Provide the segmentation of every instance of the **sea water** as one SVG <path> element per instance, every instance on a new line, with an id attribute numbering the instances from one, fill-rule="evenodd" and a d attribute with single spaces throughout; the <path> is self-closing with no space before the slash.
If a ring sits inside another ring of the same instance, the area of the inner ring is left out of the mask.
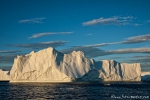
<path id="1" fill-rule="evenodd" d="M 113 82 L 107 83 L 96 83 L 98 82 L 92 83 L 14 83 L 4 82 L 0 82 L 0 100 L 150 100 L 150 83 L 146 82 L 130 83 L 131 82 L 120 83 L 116 82 L 112 83 Z"/>

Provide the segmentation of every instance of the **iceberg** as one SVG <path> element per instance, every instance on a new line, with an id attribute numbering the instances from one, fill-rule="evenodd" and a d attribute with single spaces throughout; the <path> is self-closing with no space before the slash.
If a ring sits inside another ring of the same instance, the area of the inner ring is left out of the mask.
<path id="1" fill-rule="evenodd" d="M 113 60 L 103 60 L 100 62 L 98 62 L 102 64 L 101 65 L 100 67 L 99 66 L 95 66 L 100 68 L 97 69 L 99 70 L 100 74 L 100 78 L 101 78 L 105 81 L 140 81 L 141 79 L 141 70 L 140 63 L 129 64 L 127 63 L 119 63 Z"/>
<path id="2" fill-rule="evenodd" d="M 41 50 L 37 52 L 32 51 L 31 53 L 23 56 L 21 55 L 17 56 L 14 60 L 14 63 L 10 72 L 10 82 L 65 82 L 86 81 L 141 81 L 141 71 L 140 64 L 138 63 L 131 64 L 123 63 L 119 63 L 113 60 L 109 60 L 95 61 L 92 59 L 86 58 L 83 52 L 81 51 L 73 51 L 72 53 L 68 54 L 63 54 L 59 52 L 53 48 L 49 47 L 49 48 Z"/>
<path id="3" fill-rule="evenodd" d="M 10 72 L 10 81 L 13 82 L 17 81 L 22 82 L 22 81 L 29 82 L 35 81 L 38 82 L 69 82 L 74 80 L 74 79 L 82 77 L 82 76 L 90 70 L 91 70 L 93 63 L 92 65 L 92 60 L 85 57 L 84 56 L 83 52 L 80 51 L 76 52 L 75 51 L 70 54 L 63 54 L 57 51 L 53 48 L 48 48 L 46 49 L 45 49 L 35 53 L 36 52 L 31 52 L 31 53 L 24 56 L 16 56 L 18 57 L 14 59 L 14 63 L 12 68 Z"/>
<path id="4" fill-rule="evenodd" d="M 95 62 L 94 65 L 95 65 L 95 69 L 90 71 L 88 72 L 90 73 L 88 73 L 81 78 L 85 81 L 94 81 L 98 80 L 107 81 L 141 81 L 141 70 L 140 65 L 139 63 L 131 64 L 123 63 L 119 63 L 113 60 L 103 60 L 101 61 Z"/>
<path id="5" fill-rule="evenodd" d="M 1 68 L 0 71 L 0 81 L 9 81 L 10 80 L 9 71 L 3 71 Z"/>

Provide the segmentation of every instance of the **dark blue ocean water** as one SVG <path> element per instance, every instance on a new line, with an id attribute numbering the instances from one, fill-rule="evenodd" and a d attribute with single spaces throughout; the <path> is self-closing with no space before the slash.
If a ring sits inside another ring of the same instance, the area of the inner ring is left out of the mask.
<path id="1" fill-rule="evenodd" d="M 150 100 L 150 83 L 143 82 L 137 83 L 93 83 L 58 83 L 14 83 L 4 82 L 0 82 L 0 100 L 53 100 L 51 99 L 58 100 Z"/>

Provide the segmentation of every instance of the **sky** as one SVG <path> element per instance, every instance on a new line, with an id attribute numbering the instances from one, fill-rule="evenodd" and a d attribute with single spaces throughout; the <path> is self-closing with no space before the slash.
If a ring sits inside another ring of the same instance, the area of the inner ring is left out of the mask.
<path id="1" fill-rule="evenodd" d="M 150 5 L 150 0 L 1 0 L 0 3 L 0 69 L 11 69 L 14 59 L 18 55 L 24 55 L 29 53 L 32 51 L 38 51 L 50 47 L 54 47 L 58 51 L 64 53 L 69 53 L 75 50 L 78 51 L 78 50 L 83 51 L 86 57 L 91 58 L 97 61 L 106 59 L 110 60 L 114 60 L 121 63 L 140 63 L 142 71 L 150 71 Z"/>

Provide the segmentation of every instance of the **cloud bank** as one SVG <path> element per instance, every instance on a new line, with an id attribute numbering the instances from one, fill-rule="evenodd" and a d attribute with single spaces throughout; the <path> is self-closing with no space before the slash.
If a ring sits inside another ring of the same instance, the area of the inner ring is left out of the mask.
<path id="1" fill-rule="evenodd" d="M 128 48 L 124 49 L 112 50 L 106 51 L 99 49 L 99 47 L 111 45 L 118 44 L 129 44 L 138 43 L 150 41 L 150 34 L 145 34 L 147 35 L 143 35 L 130 37 L 122 41 L 109 43 L 91 44 L 93 45 L 76 46 L 72 47 L 68 49 L 62 50 L 59 52 L 65 53 L 69 53 L 75 50 L 75 51 L 79 51 L 79 50 L 84 52 L 87 57 L 95 57 L 107 55 L 114 54 L 119 54 L 134 53 L 150 53 L 150 48 Z"/>

